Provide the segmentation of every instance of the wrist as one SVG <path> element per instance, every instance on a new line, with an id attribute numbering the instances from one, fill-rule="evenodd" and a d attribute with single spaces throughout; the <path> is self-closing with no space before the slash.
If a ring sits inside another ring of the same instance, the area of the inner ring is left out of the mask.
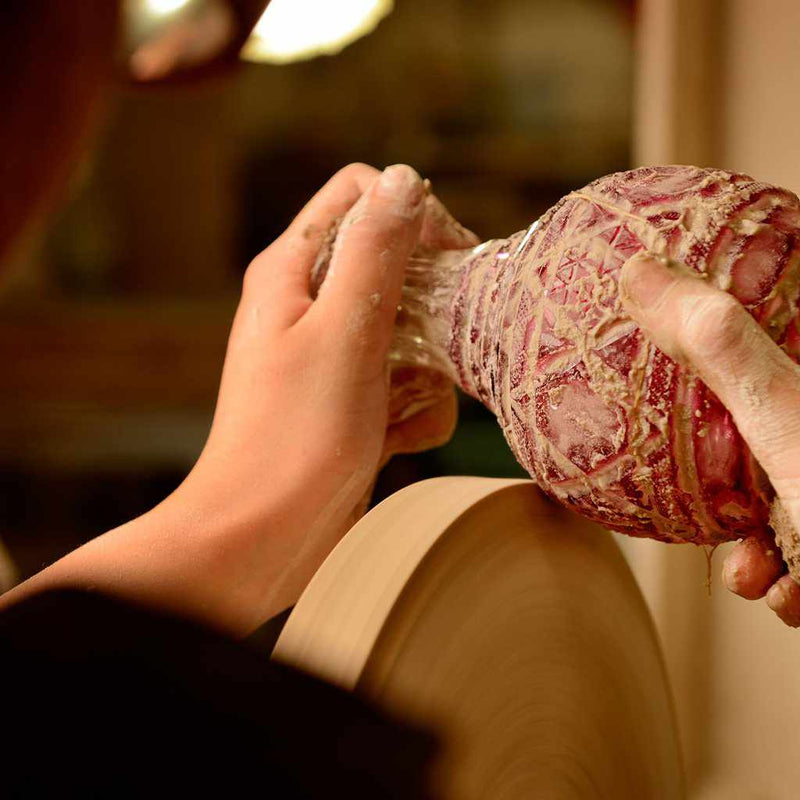
<path id="1" fill-rule="evenodd" d="M 181 552 L 176 564 L 184 563 L 185 577 L 176 569 L 175 584 L 182 587 L 182 598 L 203 621 L 235 635 L 246 635 L 290 604 L 274 590 L 282 578 L 282 566 L 291 547 L 291 537 L 284 523 L 280 505 L 275 498 L 262 498 L 257 508 L 238 501 L 221 486 L 212 487 L 194 479 L 185 482 L 166 500 L 150 512 L 150 524 L 172 540 L 171 548 Z"/>
<path id="2" fill-rule="evenodd" d="M 157 517 L 159 528 L 175 531 L 182 547 L 194 550 L 193 563 L 196 574 L 196 590 L 203 595 L 197 599 L 206 614 L 215 616 L 230 632 L 245 635 L 294 603 L 316 570 L 350 524 L 347 518 L 353 486 L 362 481 L 356 477 L 325 503 L 309 487 L 313 482 L 294 481 L 282 476 L 249 483 L 237 480 L 233 471 L 223 480 L 218 468 L 194 470 L 176 491 L 151 513 Z"/>

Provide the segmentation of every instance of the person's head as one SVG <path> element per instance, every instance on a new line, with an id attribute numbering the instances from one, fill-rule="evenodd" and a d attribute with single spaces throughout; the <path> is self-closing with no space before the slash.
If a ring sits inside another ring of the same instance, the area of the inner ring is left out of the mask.
<path id="1" fill-rule="evenodd" d="M 83 0 L 77 3 L 66 3 L 61 0 L 6 0 L 0 4 L 0 155 L 0 260 L 4 257 L 24 228 L 43 207 L 69 173 L 75 158 L 97 112 L 104 87 L 111 81 L 118 36 L 119 7 L 115 0 Z"/>
<path id="2" fill-rule="evenodd" d="M 121 60 L 123 49 L 121 0 L 0 0 L 0 265 L 26 225 L 45 209 L 69 175 L 101 109 L 106 91 L 115 79 L 127 80 L 130 76 Z M 232 18 L 230 39 L 214 54 L 213 62 L 201 64 L 168 79 L 195 81 L 234 62 L 241 46 L 269 0 L 224 0 Z"/>

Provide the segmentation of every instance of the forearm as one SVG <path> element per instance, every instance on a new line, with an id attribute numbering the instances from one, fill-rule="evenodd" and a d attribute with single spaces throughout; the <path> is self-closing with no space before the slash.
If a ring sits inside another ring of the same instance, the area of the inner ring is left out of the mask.
<path id="1" fill-rule="evenodd" d="M 279 509 L 255 519 L 239 519 L 183 496 L 180 491 L 146 514 L 87 543 L 0 597 L 0 609 L 36 593 L 63 587 L 81 588 L 116 596 L 135 604 L 162 609 L 236 635 L 246 635 L 267 619 L 287 607 L 314 567 L 292 563 L 291 550 L 296 539 L 282 522 Z"/>

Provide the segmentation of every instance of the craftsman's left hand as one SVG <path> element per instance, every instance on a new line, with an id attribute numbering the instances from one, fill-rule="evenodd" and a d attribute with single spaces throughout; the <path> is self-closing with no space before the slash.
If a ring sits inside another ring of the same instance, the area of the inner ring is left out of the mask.
<path id="1" fill-rule="evenodd" d="M 339 538 L 365 510 L 378 467 L 394 452 L 441 444 L 451 435 L 456 415 L 452 385 L 440 381 L 441 401 L 427 411 L 387 429 L 391 378 L 386 361 L 407 260 L 422 239 L 435 246 L 473 246 L 477 240 L 454 223 L 438 201 L 427 195 L 421 179 L 409 166 L 392 166 L 382 174 L 365 165 L 353 165 L 341 171 L 316 195 L 283 235 L 254 260 L 246 273 L 244 290 L 230 339 L 215 418 L 206 449 L 194 470 L 176 494 L 186 507 L 196 507 L 228 529 L 242 528 L 247 534 L 231 539 L 249 550 L 254 564 L 260 557 L 259 541 L 275 561 L 274 574 L 264 577 L 264 608 L 269 611 L 291 604 Z M 335 220 L 345 215 L 328 273 L 317 300 L 310 297 L 309 276 L 325 237 Z M 277 535 L 284 558 L 278 560 L 267 545 Z"/>
<path id="2" fill-rule="evenodd" d="M 411 167 L 395 166 L 382 173 L 364 165 L 353 165 L 339 172 L 310 202 L 285 233 L 253 261 L 247 270 L 242 297 L 231 333 L 212 431 L 199 461 L 176 491 L 151 511 L 84 544 L 1 597 L 0 609 L 38 592 L 67 586 L 103 592 L 191 618 L 241 636 L 292 604 L 340 537 L 365 509 L 377 469 L 393 452 L 412 451 L 446 441 L 456 421 L 453 385 L 441 378 L 397 371 L 392 385 L 386 360 L 406 265 L 416 246 L 469 248 L 478 241 L 454 222 Z M 344 216 L 327 274 L 316 300 L 310 294 L 310 273 L 334 223 Z M 423 411 L 410 417 L 403 410 L 409 398 Z"/>

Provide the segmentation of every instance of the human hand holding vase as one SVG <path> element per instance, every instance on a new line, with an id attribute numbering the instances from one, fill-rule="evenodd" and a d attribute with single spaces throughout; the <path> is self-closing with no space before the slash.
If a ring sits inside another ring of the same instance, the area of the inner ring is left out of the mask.
<path id="1" fill-rule="evenodd" d="M 458 253 L 416 252 L 408 266 L 391 358 L 397 363 L 437 368 L 494 412 L 516 457 L 543 490 L 572 509 L 615 531 L 666 541 L 713 545 L 742 537 L 768 543 L 773 539 L 768 524 L 773 487 L 738 429 L 733 413 L 698 376 L 692 364 L 653 344 L 626 307 L 618 285 L 623 266 L 632 257 L 660 259 L 698 283 L 727 292 L 728 304 L 746 309 L 792 370 L 800 350 L 798 271 L 800 267 L 800 202 L 792 193 L 725 171 L 688 167 L 653 167 L 607 176 L 564 198 L 526 231 Z M 781 564 L 764 545 L 758 558 L 770 560 L 765 570 L 777 578 Z M 780 543 L 786 555 L 795 537 L 786 533 Z M 324 259 L 316 268 L 317 284 L 325 274 Z M 688 320 L 700 329 L 703 319 Z"/>

